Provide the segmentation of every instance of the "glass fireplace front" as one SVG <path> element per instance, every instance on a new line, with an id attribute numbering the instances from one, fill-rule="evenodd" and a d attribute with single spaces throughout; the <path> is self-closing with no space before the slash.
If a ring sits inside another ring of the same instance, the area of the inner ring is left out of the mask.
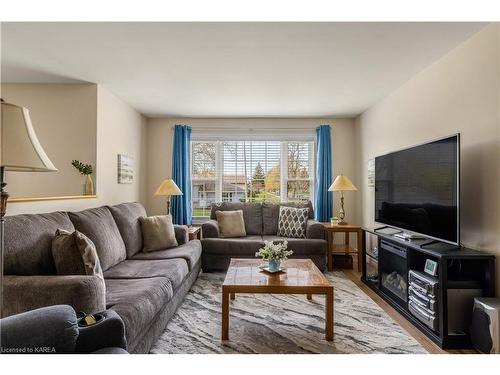
<path id="1" fill-rule="evenodd" d="M 379 249 L 380 269 L 381 278 L 380 283 L 380 288 L 384 290 L 384 292 L 393 298 L 395 302 L 404 307 L 407 305 L 408 287 L 408 282 L 407 277 L 408 273 L 407 262 L 407 253 L 406 248 L 383 240 L 381 240 Z"/>

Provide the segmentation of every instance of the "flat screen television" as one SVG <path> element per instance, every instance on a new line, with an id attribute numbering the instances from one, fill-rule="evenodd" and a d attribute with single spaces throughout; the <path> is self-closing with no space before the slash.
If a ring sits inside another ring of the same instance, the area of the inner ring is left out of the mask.
<path id="1" fill-rule="evenodd" d="M 457 245 L 460 241 L 459 234 L 459 200 L 460 140 L 459 134 L 386 154 L 375 158 L 375 221 L 389 226 L 423 235 L 433 239 Z"/>

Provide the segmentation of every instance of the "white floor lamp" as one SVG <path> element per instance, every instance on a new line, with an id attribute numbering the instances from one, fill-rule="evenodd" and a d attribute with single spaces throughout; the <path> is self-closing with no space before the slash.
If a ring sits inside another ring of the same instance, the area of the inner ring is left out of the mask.
<path id="1" fill-rule="evenodd" d="M 0 256 L 0 316 L 3 316 L 3 284 L 4 262 L 4 217 L 6 212 L 7 202 L 9 196 L 5 189 L 6 184 L 4 174 L 6 171 L 29 172 L 36 172 L 57 171 L 43 149 L 37 137 L 32 125 L 28 109 L 14 104 L 7 103 L 0 99 L 1 122 L 0 123 L 1 132 L 0 145 Z"/>

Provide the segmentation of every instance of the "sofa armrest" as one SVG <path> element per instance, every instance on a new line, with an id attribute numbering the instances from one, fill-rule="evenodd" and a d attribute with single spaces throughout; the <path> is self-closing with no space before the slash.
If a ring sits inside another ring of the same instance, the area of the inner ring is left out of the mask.
<path id="1" fill-rule="evenodd" d="M 175 236 L 179 246 L 180 245 L 187 243 L 189 240 L 188 226 L 184 225 L 174 225 Z"/>
<path id="2" fill-rule="evenodd" d="M 202 224 L 202 228 L 203 238 L 219 238 L 220 233 L 218 224 L 216 220 L 208 220 Z"/>
<path id="3" fill-rule="evenodd" d="M 104 280 L 97 276 L 85 276 L 81 275 L 61 276 L 13 276 L 4 276 L 4 286 L 3 290 L 4 298 L 4 303 L 3 316 L 8 316 L 46 306 L 64 304 L 72 306 L 77 311 L 82 311 L 86 313 L 93 313 L 106 310 L 105 291 L 105 287 Z"/>
<path id="4" fill-rule="evenodd" d="M 320 222 L 313 220 L 309 220 L 307 221 L 306 232 L 306 238 L 311 239 L 325 239 L 326 241 L 326 230 L 324 226 Z"/>
<path id="5" fill-rule="evenodd" d="M 11 316 L 0 320 L 0 329 L 2 352 L 6 354 L 27 353 L 25 354 L 38 353 L 69 353 L 74 352 L 78 335 L 78 328 L 76 315 L 74 309 L 67 305 L 57 305 L 42 308 Z"/>
<path id="6" fill-rule="evenodd" d="M 108 348 L 120 348 L 126 350 L 127 348 L 125 333 L 125 328 L 122 318 L 113 310 L 108 310 L 97 313 L 104 316 L 104 320 L 96 325 L 85 327 L 79 327 L 79 335 L 76 344 L 76 352 L 81 353 L 89 353 L 94 352 Z"/>

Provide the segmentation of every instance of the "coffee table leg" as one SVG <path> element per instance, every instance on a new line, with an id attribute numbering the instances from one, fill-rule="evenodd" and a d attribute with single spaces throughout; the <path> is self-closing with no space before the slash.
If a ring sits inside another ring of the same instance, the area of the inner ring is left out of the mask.
<path id="1" fill-rule="evenodd" d="M 307 294 L 307 298 L 308 300 L 312 300 L 312 294 Z"/>
<path id="2" fill-rule="evenodd" d="M 228 289 L 223 286 L 222 293 L 222 329 L 221 340 L 228 340 L 229 338 L 229 302 L 230 294 Z"/>
<path id="3" fill-rule="evenodd" d="M 333 287 L 327 289 L 326 297 L 325 312 L 326 323 L 325 326 L 325 339 L 328 341 L 333 341 L 334 321 L 334 292 Z"/>

